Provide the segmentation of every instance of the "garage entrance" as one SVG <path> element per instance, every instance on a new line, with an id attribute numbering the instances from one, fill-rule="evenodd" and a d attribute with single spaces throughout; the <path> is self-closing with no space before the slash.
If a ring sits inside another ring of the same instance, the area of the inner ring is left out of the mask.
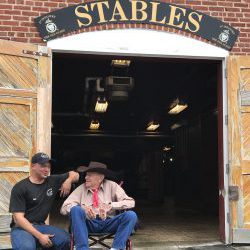
<path id="1" fill-rule="evenodd" d="M 100 161 L 106 163 L 110 169 L 123 173 L 124 183 L 124 188 L 128 194 L 136 199 L 136 211 L 140 219 L 139 228 L 134 237 L 133 241 L 136 246 L 152 246 L 181 243 L 186 244 L 216 242 L 220 240 L 219 231 L 219 199 L 218 195 L 219 171 L 218 142 L 222 135 L 218 134 L 218 111 L 220 107 L 221 79 L 220 80 L 221 60 L 176 59 L 148 57 L 61 53 L 53 53 L 53 62 L 52 156 L 57 159 L 57 167 L 53 173 L 64 172 L 82 165 L 86 165 L 91 161 Z M 109 104 L 105 112 L 96 112 L 96 106 L 97 102 Z M 66 223 L 65 219 L 52 215 L 52 219 L 59 223 Z M 96 129 L 91 129 L 90 123 L 100 126 Z M 62 201 L 58 201 L 59 207 Z"/>

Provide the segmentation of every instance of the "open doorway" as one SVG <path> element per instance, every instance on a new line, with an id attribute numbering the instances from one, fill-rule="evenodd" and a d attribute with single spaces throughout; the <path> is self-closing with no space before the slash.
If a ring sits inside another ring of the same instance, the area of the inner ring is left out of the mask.
<path id="1" fill-rule="evenodd" d="M 53 62 L 52 156 L 57 159 L 57 168 L 53 169 L 54 173 L 64 172 L 70 169 L 75 169 L 80 165 L 86 165 L 92 160 L 105 162 L 112 169 L 116 171 L 124 170 L 124 188 L 129 195 L 136 199 L 136 208 L 140 221 L 140 227 L 134 237 L 133 241 L 136 246 L 155 246 L 159 244 L 174 244 L 178 242 L 188 243 L 197 242 L 213 242 L 219 240 L 218 155 L 218 71 L 222 61 L 210 60 L 199 60 L 135 57 L 127 57 L 102 55 L 53 53 Z M 97 99 L 105 97 L 108 102 L 107 112 L 101 113 L 94 112 Z M 172 104 L 178 100 L 180 104 L 186 105 L 185 109 L 177 114 L 169 114 Z M 129 66 L 119 67 L 112 65 L 112 59 L 127 60 L 131 61 Z M 100 126 L 98 130 L 93 130 L 89 128 L 91 121 L 99 122 Z M 64 218 L 52 214 L 52 219 L 59 223 L 66 223 Z M 146 131 L 150 122 L 160 126 L 154 131 Z M 113 87 L 115 81 L 122 87 L 118 90 Z"/>

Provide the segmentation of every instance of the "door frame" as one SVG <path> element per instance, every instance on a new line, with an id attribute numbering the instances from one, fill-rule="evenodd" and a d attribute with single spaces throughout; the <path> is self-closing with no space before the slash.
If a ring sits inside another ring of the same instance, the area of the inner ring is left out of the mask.
<path id="1" fill-rule="evenodd" d="M 224 221 L 225 237 L 224 242 L 227 244 L 232 243 L 230 223 L 230 209 L 228 189 L 229 189 L 229 173 L 228 168 L 229 158 L 228 135 L 228 127 L 227 123 L 228 111 L 227 80 L 227 59 L 229 55 L 229 52 L 225 50 L 197 40 L 179 35 L 162 31 L 135 29 L 120 29 L 116 30 L 107 30 L 95 32 L 87 32 L 74 35 L 53 40 L 48 42 L 47 45 L 53 52 L 60 53 L 90 54 L 124 56 L 149 57 L 169 58 L 190 59 L 197 60 L 195 59 L 216 60 L 221 61 L 221 79 L 220 79 L 222 87 L 222 114 L 217 118 L 222 117 L 223 131 L 222 139 L 223 149 L 223 171 L 224 177 L 223 181 L 224 187 L 219 191 L 223 193 L 224 200 Z M 152 46 L 152 41 L 158 41 L 156 45 Z M 143 49 L 140 48 L 143 43 Z M 220 167 L 218 163 L 218 169 Z"/>

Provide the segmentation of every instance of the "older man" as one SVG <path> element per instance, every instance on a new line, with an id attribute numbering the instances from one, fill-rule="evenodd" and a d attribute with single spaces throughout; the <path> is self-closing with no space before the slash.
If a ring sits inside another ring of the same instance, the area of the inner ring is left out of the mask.
<path id="1" fill-rule="evenodd" d="M 51 165 L 51 158 L 46 154 L 41 152 L 34 155 L 31 161 L 30 176 L 17 183 L 12 189 L 10 201 L 10 210 L 13 214 L 13 220 L 11 224 L 11 238 L 13 250 L 34 250 L 37 246 L 41 246 L 45 248 L 55 247 L 52 249 L 69 250 L 70 240 L 69 234 L 65 231 L 56 227 L 44 224 L 52 205 L 58 191 L 61 190 L 61 195 L 64 196 L 68 194 L 72 183 L 78 181 L 79 177 L 78 173 L 71 171 L 67 173 L 59 175 L 50 175 Z"/>
<path id="2" fill-rule="evenodd" d="M 133 198 L 129 197 L 121 187 L 117 183 L 105 179 L 105 176 L 110 175 L 111 171 L 107 169 L 106 165 L 98 162 L 91 162 L 84 172 L 86 172 L 86 182 L 81 185 L 75 190 L 72 193 L 65 201 L 61 209 L 61 213 L 65 215 L 70 213 L 72 224 L 72 230 L 74 235 L 76 250 L 89 250 L 88 241 L 88 232 L 95 233 L 115 233 L 115 236 L 111 250 L 120 249 L 125 249 L 127 240 L 133 230 L 138 218 L 134 211 L 127 211 L 117 215 L 115 214 L 115 210 L 122 210 L 132 208 L 135 206 L 135 202 Z"/>

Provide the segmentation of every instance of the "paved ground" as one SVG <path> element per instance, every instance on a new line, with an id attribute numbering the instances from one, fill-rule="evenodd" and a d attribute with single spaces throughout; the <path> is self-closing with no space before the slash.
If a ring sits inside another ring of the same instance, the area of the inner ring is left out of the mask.
<path id="1" fill-rule="evenodd" d="M 137 213 L 140 220 L 140 227 L 132 237 L 133 246 L 133 250 L 212 250 L 250 250 L 250 246 L 223 246 L 219 240 L 218 223 L 218 218 L 213 215 L 205 215 L 189 210 L 173 209 L 172 204 L 166 204 L 163 206 L 157 207 L 148 205 L 142 206 L 137 206 Z M 51 222 L 63 228 L 68 229 L 68 221 L 66 217 L 63 217 L 58 214 L 59 207 L 53 210 L 56 211 L 56 215 L 51 214 Z M 102 249 L 102 248 L 99 247 L 95 249 Z"/>

